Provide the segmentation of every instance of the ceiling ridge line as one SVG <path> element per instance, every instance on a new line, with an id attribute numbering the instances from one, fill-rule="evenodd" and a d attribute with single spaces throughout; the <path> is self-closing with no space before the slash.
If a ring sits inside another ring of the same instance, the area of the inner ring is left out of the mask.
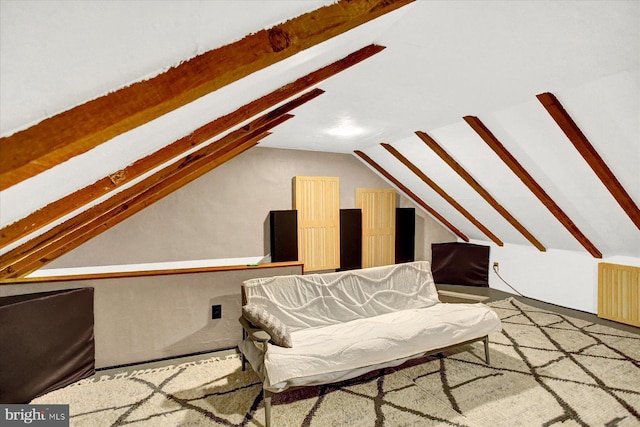
<path id="1" fill-rule="evenodd" d="M 459 203 L 452 197 L 441 187 L 431 179 L 414 164 L 410 161 L 396 149 L 389 144 L 382 143 L 381 145 L 399 161 L 409 169 L 425 183 L 444 199 L 491 240 L 499 246 L 503 246 L 504 244 L 501 240 Z"/>
<path id="2" fill-rule="evenodd" d="M 536 95 L 537 98 L 592 170 L 606 188 L 635 225 L 640 230 L 640 210 L 629 194 L 586 136 L 554 94 L 546 92 L 541 94 Z"/>
<path id="3" fill-rule="evenodd" d="M 572 235 L 594 258 L 602 258 L 602 254 L 595 246 L 551 197 L 546 192 L 485 125 L 478 117 L 472 116 L 466 116 L 462 118 L 494 152 L 512 171 L 552 214 Z"/>
<path id="4" fill-rule="evenodd" d="M 547 249 L 505 208 L 459 163 L 440 145 L 430 136 L 425 132 L 416 130 L 415 134 L 456 173 L 483 198 L 491 206 L 499 213 L 534 246 L 543 252 Z"/>
<path id="5" fill-rule="evenodd" d="M 359 150 L 355 150 L 354 153 L 362 160 L 378 172 L 385 178 L 393 184 L 417 204 L 430 214 L 444 226 L 465 242 L 469 242 L 469 238 L 434 209 L 426 203 L 401 182 L 387 171 L 385 169 L 363 152 Z"/>

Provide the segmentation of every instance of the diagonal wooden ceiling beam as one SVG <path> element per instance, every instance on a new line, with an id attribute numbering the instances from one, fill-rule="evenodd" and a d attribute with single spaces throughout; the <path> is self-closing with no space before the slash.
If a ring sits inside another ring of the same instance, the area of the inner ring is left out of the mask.
<path id="1" fill-rule="evenodd" d="M 221 129 L 220 123 L 224 117 L 213 121 L 151 155 L 141 159 L 129 166 L 63 198 L 56 201 L 18 221 L 0 230 L 0 247 L 4 247 L 11 243 L 81 207 L 129 182 L 148 171 L 211 139 L 226 129 Z M 274 119 L 315 98 L 325 91 L 316 88 L 289 102 L 269 112 L 266 116 Z M 247 113 L 246 106 L 235 112 Z M 241 117 L 237 117 L 237 121 L 241 123 Z"/>
<path id="2" fill-rule="evenodd" d="M 233 112 L 219 118 L 189 135 L 128 166 L 38 210 L 24 218 L 6 226 L 0 230 L 0 248 L 5 246 L 64 216 L 154 168 L 180 155 L 193 147 L 221 133 L 307 89 L 359 63 L 384 50 L 384 46 L 368 45 L 335 62 L 308 74 L 266 95 L 241 107 Z M 292 109 L 313 98 L 323 92 L 316 88 L 277 110 L 284 113 L 285 108 Z"/>
<path id="3" fill-rule="evenodd" d="M 94 206 L 31 240 L 0 256 L 0 279 L 20 277 L 38 269 L 60 256 L 136 213 L 146 207 L 255 145 L 269 130 L 294 116 L 287 114 L 274 118 L 267 113 L 249 124 L 194 152 L 167 166 L 103 202 Z"/>
<path id="4" fill-rule="evenodd" d="M 382 146 L 398 160 L 408 168 L 426 184 L 447 201 L 452 206 L 483 233 L 499 246 L 503 246 L 503 242 L 485 226 L 472 215 L 445 191 L 425 174 L 414 164 L 410 161 L 391 145 L 383 143 Z"/>
<path id="5" fill-rule="evenodd" d="M 502 216 L 532 244 L 541 251 L 546 251 L 545 247 L 510 213 L 468 172 L 442 147 L 431 137 L 427 133 L 420 131 L 415 131 L 416 135 L 445 162 L 482 197 Z"/>
<path id="6" fill-rule="evenodd" d="M 568 216 L 542 188 L 526 170 L 511 154 L 483 123 L 476 116 L 465 116 L 464 119 L 471 127 L 529 189 L 558 220 L 594 258 L 602 258 L 602 254 L 579 229 L 573 221 Z"/>
<path id="7" fill-rule="evenodd" d="M 55 244 L 42 249 L 8 268 L 0 271 L 0 279 L 23 277 L 38 269 L 57 258 L 74 249 L 104 231 L 116 225 L 160 199 L 190 182 L 207 172 L 231 159 L 258 144 L 260 140 L 272 133 L 264 132 L 253 136 L 243 141 L 238 141 L 227 147 L 221 155 L 213 160 L 205 167 L 191 174 L 185 175 L 178 179 L 164 181 L 154 188 L 150 189 L 119 207 L 114 211 L 93 219 L 88 223 L 77 229 Z M 7 277 L 2 277 L 7 273 L 10 273 Z"/>
<path id="8" fill-rule="evenodd" d="M 397 179 L 362 151 L 357 150 L 353 152 L 364 161 L 376 170 L 388 180 L 397 187 L 416 203 L 423 208 L 453 233 L 466 242 L 469 242 L 469 238 L 441 215 L 431 207 Z"/>
<path id="9" fill-rule="evenodd" d="M 591 168 L 638 229 L 640 229 L 640 210 L 634 201 L 613 173 L 578 126 L 556 97 L 552 94 L 547 92 L 537 95 L 537 98 Z"/>
<path id="10" fill-rule="evenodd" d="M 340 0 L 333 4 L 325 6 L 268 29 L 261 30 L 234 43 L 203 53 L 148 80 L 138 82 L 75 107 L 43 121 L 27 129 L 0 139 L 0 191 L 93 148 L 100 144 L 189 103 L 211 92 L 367 22 L 410 3 L 415 0 Z"/>

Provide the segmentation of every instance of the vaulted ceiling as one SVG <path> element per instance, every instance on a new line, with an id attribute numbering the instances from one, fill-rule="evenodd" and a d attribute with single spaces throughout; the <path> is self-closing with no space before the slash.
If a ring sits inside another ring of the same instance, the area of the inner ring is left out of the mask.
<path id="1" fill-rule="evenodd" d="M 640 25 L 640 2 L 570 1 L 361 1 L 71 2 L 0 2 L 0 246 L 0 277 L 22 276 L 253 146 L 352 153 L 464 240 L 472 239 L 534 246 L 543 251 L 549 248 L 584 251 L 597 258 L 613 255 L 640 256 Z"/>

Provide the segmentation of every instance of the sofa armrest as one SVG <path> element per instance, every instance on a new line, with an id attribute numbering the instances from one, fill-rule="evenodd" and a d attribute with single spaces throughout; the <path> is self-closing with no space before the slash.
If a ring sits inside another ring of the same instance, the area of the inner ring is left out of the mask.
<path id="1" fill-rule="evenodd" d="M 251 340 L 259 342 L 264 343 L 268 342 L 271 338 L 269 334 L 265 331 L 252 325 L 244 316 L 239 317 L 239 321 L 243 328 L 246 332 L 248 336 Z"/>

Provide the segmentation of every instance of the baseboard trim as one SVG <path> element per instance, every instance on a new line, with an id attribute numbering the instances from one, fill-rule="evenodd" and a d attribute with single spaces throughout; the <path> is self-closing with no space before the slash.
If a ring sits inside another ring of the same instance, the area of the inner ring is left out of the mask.
<path id="1" fill-rule="evenodd" d="M 438 294 L 445 297 L 461 299 L 470 300 L 474 301 L 481 302 L 489 300 L 489 297 L 487 296 L 478 295 L 459 292 L 450 291 L 444 290 L 438 290 Z"/>

